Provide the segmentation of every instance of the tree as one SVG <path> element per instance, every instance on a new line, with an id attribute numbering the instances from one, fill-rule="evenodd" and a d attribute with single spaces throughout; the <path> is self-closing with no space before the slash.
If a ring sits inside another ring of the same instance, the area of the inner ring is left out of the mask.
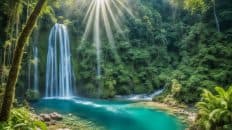
<path id="1" fill-rule="evenodd" d="M 220 32 L 220 25 L 216 11 L 216 4 L 215 0 L 212 0 L 213 8 L 213 12 L 216 26 L 218 32 Z"/>
<path id="2" fill-rule="evenodd" d="M 6 121 L 9 119 L 10 111 L 13 101 L 15 93 L 15 88 L 18 76 L 20 71 L 20 67 L 22 60 L 23 55 L 26 42 L 29 36 L 30 36 L 34 26 L 41 11 L 47 0 L 39 0 L 37 4 L 29 18 L 24 29 L 23 30 L 17 42 L 17 46 L 16 48 L 12 66 L 10 70 L 8 79 L 5 92 L 4 95 L 1 113 L 0 117 L 0 121 Z"/>
<path id="3" fill-rule="evenodd" d="M 211 5 L 213 8 L 213 14 L 215 21 L 216 27 L 218 32 L 220 32 L 220 25 L 216 11 L 216 0 L 185 0 L 184 4 L 185 8 L 191 11 L 192 12 L 197 12 L 199 11 L 203 13 L 207 11 Z"/>
<path id="4" fill-rule="evenodd" d="M 1 66 L 1 68 L 3 68 L 7 69 L 10 64 L 12 60 L 13 52 L 15 48 L 16 43 L 14 39 L 18 36 L 18 31 L 19 25 L 18 27 L 19 20 L 19 16 L 20 16 L 22 12 L 22 8 L 21 7 L 22 1 L 20 0 L 7 0 L 9 1 L 4 0 L 2 6 L 0 6 L 1 10 L 0 10 L 2 13 L 0 14 L 3 18 L 5 20 L 0 21 L 2 29 L 3 30 L 1 35 L 2 41 L 6 41 L 0 45 L 0 50 L 3 56 L 2 58 L 3 58 L 0 64 Z M 6 75 L 0 75 L 1 80 L 0 81 L 1 84 L 3 84 L 3 81 L 4 83 L 6 78 L 8 74 L 7 72 Z M 12 33 L 15 31 L 17 33 Z M 14 25 L 16 24 L 17 26 Z"/>
<path id="5" fill-rule="evenodd" d="M 184 8 L 191 11 L 192 13 L 199 12 L 203 13 L 207 11 L 208 9 L 208 3 L 207 5 L 206 0 L 185 0 L 184 3 Z"/>

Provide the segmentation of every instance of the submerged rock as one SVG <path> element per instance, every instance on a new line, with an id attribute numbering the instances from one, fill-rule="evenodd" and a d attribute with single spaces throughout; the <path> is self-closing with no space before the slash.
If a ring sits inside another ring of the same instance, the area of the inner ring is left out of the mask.
<path id="1" fill-rule="evenodd" d="M 71 117 L 73 115 L 70 113 L 67 115 Z"/>
<path id="2" fill-rule="evenodd" d="M 57 120 L 58 121 L 63 119 L 63 117 L 59 114 L 55 112 L 54 112 L 50 114 L 50 116 L 53 120 Z"/>
<path id="3" fill-rule="evenodd" d="M 52 122 L 59 121 L 63 119 L 62 115 L 55 112 L 48 114 L 40 114 L 39 117 L 40 120 L 46 122 Z M 53 122 L 52 124 L 54 124 Z"/>
<path id="4" fill-rule="evenodd" d="M 49 114 L 41 114 L 39 115 L 41 120 L 42 121 L 48 122 L 51 121 L 51 118 Z"/>

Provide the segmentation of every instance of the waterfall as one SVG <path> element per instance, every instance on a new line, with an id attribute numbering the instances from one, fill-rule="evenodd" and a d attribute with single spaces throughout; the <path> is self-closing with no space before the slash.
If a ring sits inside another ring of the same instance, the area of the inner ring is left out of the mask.
<path id="1" fill-rule="evenodd" d="M 68 32 L 66 26 L 62 24 L 55 24 L 51 30 L 50 33 L 49 37 L 48 50 L 47 58 L 46 79 L 46 86 L 45 84 L 46 89 L 45 96 L 48 97 L 68 97 L 73 95 L 73 78 L 72 74 L 73 74 L 71 66 L 71 59 L 70 46 Z"/>
<path id="2" fill-rule="evenodd" d="M 39 91 L 38 88 L 39 83 L 38 80 L 38 60 L 39 62 L 38 55 L 38 49 L 36 45 L 33 47 L 33 54 L 34 58 L 33 56 L 34 61 L 33 59 L 34 64 L 33 62 L 34 68 L 34 73 L 33 77 L 34 79 L 33 86 L 33 90 L 38 91 Z"/>

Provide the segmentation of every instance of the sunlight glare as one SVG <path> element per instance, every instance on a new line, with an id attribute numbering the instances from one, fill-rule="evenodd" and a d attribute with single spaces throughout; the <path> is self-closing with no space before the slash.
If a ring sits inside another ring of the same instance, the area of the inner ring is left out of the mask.
<path id="1" fill-rule="evenodd" d="M 103 38 L 106 37 L 110 46 L 116 62 L 120 62 L 121 61 L 118 54 L 116 49 L 115 42 L 113 34 L 114 31 L 118 32 L 123 37 L 122 25 L 120 19 L 122 19 L 124 13 L 128 14 L 132 17 L 134 17 L 132 12 L 129 7 L 127 0 L 92 0 L 87 8 L 87 11 L 83 21 L 84 24 L 85 22 L 85 31 L 82 38 L 82 42 L 80 46 L 80 49 L 85 40 L 90 40 L 89 37 L 93 35 L 93 42 L 96 49 L 97 70 L 97 76 L 100 77 L 101 75 L 101 61 L 102 63 L 101 56 L 101 46 Z"/>

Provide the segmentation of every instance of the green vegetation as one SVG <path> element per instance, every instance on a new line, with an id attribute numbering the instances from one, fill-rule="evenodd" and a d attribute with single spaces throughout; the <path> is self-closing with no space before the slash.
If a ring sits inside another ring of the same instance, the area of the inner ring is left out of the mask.
<path id="1" fill-rule="evenodd" d="M 216 87 L 215 89 L 216 93 L 215 95 L 213 94 L 209 91 L 208 90 L 204 90 L 204 92 L 202 95 L 202 99 L 201 101 L 197 103 L 198 113 L 198 118 L 194 128 L 193 129 L 215 130 L 228 130 L 232 129 L 232 87 L 230 87 L 226 90 L 220 87 Z"/>
<path id="2" fill-rule="evenodd" d="M 133 0 L 128 7 L 132 10 L 134 16 L 125 13 L 121 20 L 122 35 L 117 29 L 112 29 L 115 42 L 115 46 L 113 49 L 109 42 L 106 35 L 102 32 L 101 54 L 101 67 L 102 71 L 101 76 L 96 76 L 97 68 L 96 53 L 96 49 L 91 40 L 82 40 L 86 25 L 83 21 L 91 0 L 83 0 L 84 2 L 80 2 L 81 0 L 58 0 L 48 1 L 46 7 L 42 8 L 46 0 L 39 0 L 40 4 L 37 5 L 38 0 L 2 0 L 0 5 L 0 100 L 1 120 L 6 120 L 10 117 L 9 121 L 1 125 L 1 128 L 7 128 L 12 129 L 17 127 L 20 129 L 35 127 L 37 123 L 30 122 L 28 115 L 22 114 L 29 110 L 23 109 L 13 109 L 11 117 L 9 115 L 14 98 L 24 98 L 30 101 L 34 101 L 44 95 L 46 72 L 46 63 L 48 35 L 51 28 L 56 22 L 64 23 L 68 27 L 70 38 L 73 70 L 76 78 L 74 85 L 76 92 L 79 96 L 108 99 L 113 98 L 117 95 L 123 95 L 147 93 L 151 93 L 158 89 L 165 88 L 165 92 L 152 100 L 167 103 L 172 105 L 185 104 L 193 106 L 197 102 L 201 100 L 201 93 L 204 88 L 202 100 L 197 106 L 199 112 L 197 128 L 202 129 L 230 129 L 232 120 L 231 113 L 231 92 L 232 76 L 232 0 Z M 33 75 L 34 71 L 31 67 L 38 61 L 39 71 L 39 85 L 40 93 L 32 90 L 33 86 Z M 38 44 L 39 56 L 39 61 L 33 60 L 33 46 Z M 217 95 L 212 94 L 215 86 L 225 86 L 221 88 L 216 88 Z M 26 119 L 24 123 L 22 119 Z"/>
<path id="3" fill-rule="evenodd" d="M 100 88 L 104 93 L 103 97 L 111 97 L 116 94 L 124 95 L 134 93 L 148 93 L 160 88 L 165 87 L 169 90 L 172 85 L 172 80 L 177 80 L 181 87 L 179 92 L 173 96 L 180 102 L 188 103 L 194 103 L 200 99 L 201 88 L 207 88 L 212 90 L 215 85 L 228 86 L 232 82 L 230 78 L 232 69 L 231 66 L 232 49 L 231 40 L 231 25 L 227 24 L 230 20 L 224 16 L 220 16 L 222 26 L 226 24 L 227 28 L 221 29 L 222 33 L 218 33 L 214 25 L 214 17 L 210 15 L 213 8 L 209 7 L 201 14 L 189 14 L 184 10 L 179 9 L 175 18 L 170 18 L 173 14 L 173 6 L 165 2 L 152 1 L 146 0 L 141 4 L 135 5 L 139 15 L 138 19 L 128 18 L 124 32 L 126 33 L 127 39 L 116 38 L 116 44 L 118 55 L 119 53 L 121 64 L 117 60 L 110 52 L 110 47 L 105 41 L 102 48 L 104 57 L 104 62 L 102 63 L 103 75 L 101 84 L 111 84 Z M 78 58 L 74 64 L 78 85 L 77 85 L 79 94 L 90 97 L 98 94 L 98 87 L 96 74 L 94 68 L 96 68 L 95 57 L 95 49 L 90 43 L 86 43 L 76 51 Z M 217 7 L 222 9 L 219 12 L 224 13 L 231 8 L 225 6 L 226 3 L 218 3 Z M 161 10 L 165 7 L 165 11 Z M 189 92 L 194 91 L 194 93 Z"/>
<path id="4" fill-rule="evenodd" d="M 88 7 L 88 2 L 79 4 L 72 0 L 64 1 L 57 0 L 57 1 L 47 3 L 49 6 L 45 8 L 37 25 L 37 28 L 29 42 L 22 66 L 22 71 L 17 86 L 18 89 L 16 94 L 19 96 L 24 96 L 27 89 L 33 87 L 32 55 L 32 48 L 34 44 L 34 40 L 38 38 L 39 52 L 39 76 L 40 74 L 39 82 L 41 86 L 40 90 L 44 90 L 46 65 L 46 60 L 48 36 L 50 29 L 56 21 L 62 21 L 68 26 L 71 40 L 72 64 L 76 78 L 76 89 L 78 94 L 83 96 L 92 97 L 111 98 L 117 95 L 124 95 L 136 93 L 150 93 L 157 89 L 166 88 L 166 95 L 171 93 L 172 80 L 176 80 L 181 85 L 180 90 L 172 96 L 179 102 L 193 104 L 200 99 L 201 88 L 205 88 L 212 90 L 214 86 L 228 86 L 232 83 L 231 78 L 232 65 L 231 22 L 230 1 L 226 0 L 222 2 L 216 1 L 217 16 L 220 22 L 220 33 L 215 25 L 214 5 L 211 1 L 201 0 L 194 1 L 190 0 L 173 0 L 172 2 L 155 0 L 134 1 L 131 5 L 131 10 L 136 10 L 134 18 L 128 15 L 124 16 L 126 20 L 123 20 L 122 31 L 125 37 L 122 37 L 119 32 L 114 31 L 115 43 L 115 53 L 111 48 L 105 37 L 103 36 L 102 56 L 103 60 L 101 64 L 102 72 L 102 77 L 96 77 L 96 51 L 91 41 L 80 41 L 83 34 L 85 24 L 81 22 L 85 15 L 81 10 Z M 7 75 L 3 74 L 2 83 L 5 83 Z M 8 72 L 3 63 L 4 73 Z M 22 12 L 22 17 L 24 17 L 25 12 Z M 194 91 L 193 94 L 188 92 Z M 38 36 L 36 32 L 40 32 Z"/>
<path id="5" fill-rule="evenodd" d="M 28 89 L 26 93 L 26 97 L 27 101 L 36 101 L 40 99 L 40 93 L 39 92 L 34 90 Z"/>
<path id="6" fill-rule="evenodd" d="M 35 115 L 32 114 L 28 109 L 24 108 L 15 108 L 13 109 L 12 109 L 10 118 L 9 119 L 7 122 L 1 122 L 0 125 L 0 129 L 3 130 L 34 130 L 39 129 L 43 130 L 47 130 L 46 124 L 42 122 L 37 119 L 36 119 Z"/>
<path id="7" fill-rule="evenodd" d="M 31 34 L 33 30 L 33 28 L 36 23 L 42 9 L 46 2 L 46 0 L 39 0 L 27 21 L 25 27 L 23 28 L 21 33 L 17 40 L 16 45 L 14 51 L 14 58 L 13 58 L 11 67 L 9 73 L 3 99 L 2 107 L 0 115 L 0 121 L 6 121 L 9 119 L 10 115 L 10 110 L 13 103 L 13 101 L 15 97 L 16 81 L 17 83 L 19 73 L 20 71 L 20 67 L 22 62 L 24 51 L 24 49 L 26 45 L 26 43 Z M 16 1 L 16 2 L 11 1 L 8 3 L 16 3 L 16 5 L 20 3 L 20 1 Z M 13 11 L 17 11 L 17 7 L 16 9 L 13 9 Z"/>

